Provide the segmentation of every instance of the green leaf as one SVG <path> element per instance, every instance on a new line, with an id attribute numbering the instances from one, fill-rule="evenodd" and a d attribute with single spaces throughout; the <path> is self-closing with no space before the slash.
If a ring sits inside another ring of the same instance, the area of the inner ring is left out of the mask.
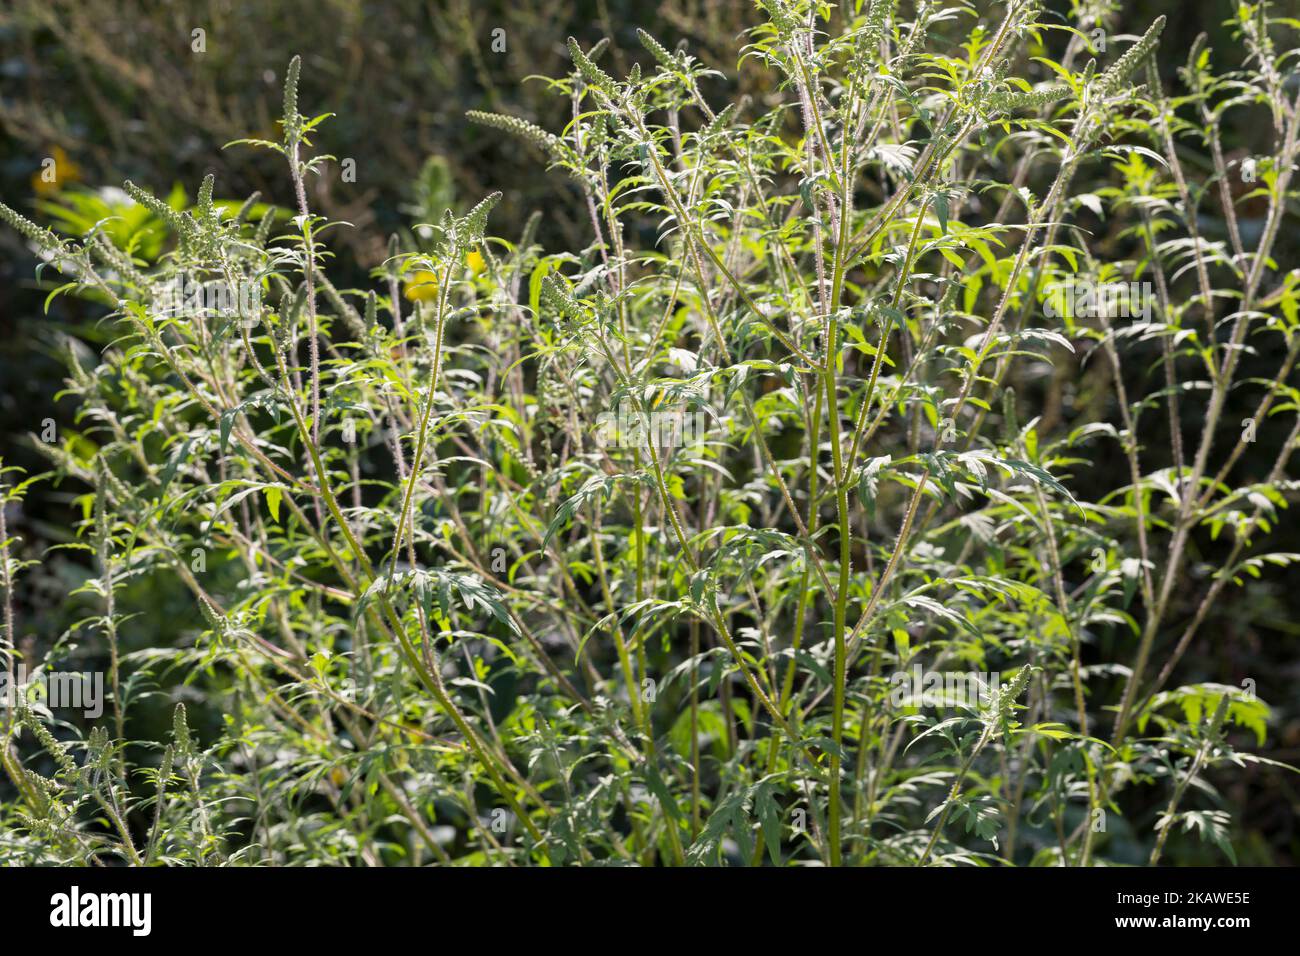
<path id="1" fill-rule="evenodd" d="M 276 484 L 263 486 L 263 490 L 268 508 L 274 521 L 279 525 L 279 513 L 283 486 Z"/>

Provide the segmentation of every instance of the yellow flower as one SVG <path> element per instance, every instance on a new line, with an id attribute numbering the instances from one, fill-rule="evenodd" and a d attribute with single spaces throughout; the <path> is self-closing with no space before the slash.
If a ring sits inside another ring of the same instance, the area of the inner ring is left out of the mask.
<path id="1" fill-rule="evenodd" d="M 47 196 L 59 191 L 64 183 L 80 180 L 80 168 L 70 160 L 64 150 L 58 146 L 54 146 L 46 160 L 42 161 L 41 168 L 31 176 L 31 183 L 34 191 L 41 196 Z"/>
<path id="2" fill-rule="evenodd" d="M 482 254 L 475 250 L 470 252 L 467 257 L 467 263 L 471 271 L 475 275 L 479 274 L 486 268 L 486 263 Z"/>
<path id="3" fill-rule="evenodd" d="M 437 273 L 426 270 L 421 270 L 413 274 L 407 281 L 407 286 L 404 294 L 407 299 L 413 301 L 435 301 L 438 295 L 439 281 Z"/>

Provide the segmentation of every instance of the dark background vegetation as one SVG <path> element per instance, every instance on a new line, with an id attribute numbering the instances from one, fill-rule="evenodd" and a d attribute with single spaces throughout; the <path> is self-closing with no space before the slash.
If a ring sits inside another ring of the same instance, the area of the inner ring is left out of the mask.
<path id="1" fill-rule="evenodd" d="M 510 113 L 558 131 L 569 117 L 569 100 L 550 92 L 543 77 L 561 75 L 571 66 L 563 42 L 572 33 L 588 46 L 607 35 L 613 42 L 604 62 L 620 75 L 634 62 L 648 60 L 634 36 L 640 26 L 668 43 L 686 39 L 692 53 L 727 76 L 714 87 L 715 100 L 739 90 L 759 98 L 772 93 L 769 76 L 737 61 L 743 32 L 758 16 L 743 0 L 318 0 L 171 2 L 148 0 L 9 0 L 0 9 L 0 199 L 44 223 L 38 176 L 44 157 L 59 157 L 60 189 L 115 187 L 128 178 L 164 195 L 177 183 L 191 195 L 204 174 L 215 173 L 218 196 L 239 201 L 255 190 L 282 207 L 291 202 L 290 185 L 277 156 L 223 145 L 244 136 L 274 139 L 284 67 L 295 52 L 304 56 L 301 102 L 304 113 L 335 112 L 316 140 L 317 151 L 356 161 L 357 182 L 341 183 L 336 167 L 312 183 L 312 210 L 355 227 L 331 233 L 338 281 L 360 283 L 385 254 L 386 238 L 444 202 L 461 212 L 493 188 L 506 194 L 493 217 L 492 231 L 514 237 L 531 211 L 542 210 L 541 238 L 551 252 L 589 242 L 580 196 L 562 172 L 544 172 L 544 159 L 519 141 L 466 121 L 468 108 Z M 81 339 L 107 346 L 93 306 L 70 297 L 58 297 L 46 313 L 32 255 L 16 233 L 0 230 L 0 447 L 5 463 L 38 472 L 46 466 L 27 436 L 53 417 L 64 439 L 76 429 L 72 404 L 57 400 L 63 374 L 55 333 L 73 328 Z M 1180 668 L 1182 682 L 1256 680 L 1259 695 L 1274 707 L 1266 756 L 1300 764 L 1300 576 L 1294 568 L 1234 590 L 1212 614 Z M 19 635 L 39 654 L 83 614 L 65 597 L 85 576 L 75 552 L 47 552 L 49 546 L 74 539 L 75 500 L 85 489 L 46 483 L 33 490 L 9 527 L 24 540 L 20 556 L 41 561 L 23 577 L 18 596 Z M 1238 859 L 1243 863 L 1294 864 L 1300 856 L 1296 776 L 1252 766 L 1219 783 L 1238 812 Z M 1229 8 L 1216 0 L 1131 0 L 1115 13 L 1111 35 L 1139 34 L 1158 14 L 1169 15 L 1158 56 L 1167 86 L 1200 31 L 1226 60 L 1238 61 L 1237 43 L 1221 24 Z M 188 594 L 159 592 L 156 580 L 148 594 L 125 592 L 122 604 L 154 611 L 126 635 L 127 648 L 171 642 L 200 622 Z M 1241 109 L 1224 124 L 1229 159 L 1265 149 L 1271 125 Z M 1025 394 L 1047 405 L 1075 393 L 1080 406 L 1088 395 L 1087 373 L 1067 368 L 1052 380 L 1024 383 Z M 1171 840 L 1169 862 L 1192 864 L 1216 860 L 1198 841 Z M 1278 427 L 1262 426 L 1256 460 L 1260 479 L 1277 452 Z M 1271 551 L 1300 551 L 1300 529 L 1285 511 Z M 1300 220 L 1292 212 L 1277 248 L 1294 264 Z M 1223 238 L 1223 224 L 1206 201 L 1200 230 L 1210 239 Z M 1250 393 L 1224 416 L 1230 424 L 1248 415 L 1258 397 Z M 1100 647 L 1097 659 L 1129 660 L 1132 648 Z M 1185 165 L 1202 174 L 1209 161 L 1189 146 Z M 1189 436 L 1197 434 L 1197 408 L 1190 401 L 1183 412 Z M 191 52 L 192 30 L 206 30 L 206 53 Z M 505 29 L 506 52 L 492 52 L 493 29 Z M 150 737 L 161 725 L 128 728 L 128 736 Z M 1300 16 L 1300 4 L 1279 3 L 1275 14 Z M 1117 448 L 1098 468 L 1124 468 Z M 1252 221 L 1248 205 L 1240 214 L 1249 247 Z M 1276 367 L 1267 357 L 1244 377 Z M 1195 610 L 1176 608 L 1178 621 Z M 1067 1 L 1047 4 L 1065 13 Z"/>

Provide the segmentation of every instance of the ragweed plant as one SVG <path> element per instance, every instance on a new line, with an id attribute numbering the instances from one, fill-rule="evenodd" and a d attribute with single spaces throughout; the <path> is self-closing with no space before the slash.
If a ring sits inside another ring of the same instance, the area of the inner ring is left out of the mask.
<path id="1" fill-rule="evenodd" d="M 1234 824 L 1211 775 L 1255 761 L 1240 728 L 1263 743 L 1271 711 L 1247 686 L 1177 682 L 1180 661 L 1215 605 L 1247 577 L 1297 559 L 1264 541 L 1296 486 L 1286 473 L 1297 439 L 1297 277 L 1273 258 L 1300 152 L 1300 100 L 1285 99 L 1297 65 L 1270 37 L 1294 30 L 1259 6 L 1237 9 L 1245 57 L 1227 73 L 1199 43 L 1168 91 L 1153 66 L 1164 21 L 1093 51 L 1116 20 L 1114 4 L 1078 2 L 1066 29 L 1029 0 L 1002 2 L 986 23 L 973 7 L 765 0 L 740 61 L 771 78 L 761 102 L 711 103 L 719 77 L 684 49 L 640 33 L 647 57 L 622 78 L 571 39 L 572 72 L 549 83 L 571 106 L 571 123 L 553 132 L 511 116 L 476 113 L 469 118 L 524 141 L 572 177 L 591 228 L 586 248 L 547 253 L 534 236 L 491 237 L 492 195 L 395 243 L 367 289 L 330 282 L 329 222 L 311 212 L 306 182 L 331 170 L 297 101 L 298 60 L 286 72 L 280 139 L 231 143 L 277 152 L 286 163 L 292 208 L 220 203 L 205 179 L 192 206 L 125 187 L 168 238 L 144 257 L 145 235 L 58 235 L 0 206 L 74 293 L 105 305 L 118 336 L 93 368 L 68 351 L 83 432 L 46 450 L 59 480 L 83 482 L 89 616 L 67 640 L 102 645 L 112 688 L 109 714 L 87 737 L 61 742 L 32 705 L 9 709 L 2 754 L 14 795 L 4 817 L 7 862 L 239 863 L 1092 865 L 1123 860 L 1120 830 L 1156 864 L 1176 833 L 1194 830 L 1232 857 Z M 1258 159 L 1259 230 L 1238 223 L 1219 131 L 1225 112 L 1263 103 L 1272 111 L 1272 154 Z M 180 648 L 148 644 L 148 607 L 123 607 L 117 595 L 132 580 L 178 581 L 193 597 L 193 641 Z M 201 739 L 178 706 L 170 740 L 134 740 L 132 710 L 184 691 L 220 719 Z M 1243 390 L 1259 404 L 1240 438 L 1224 412 Z M 1274 461 L 1250 453 L 1256 427 L 1281 429 Z M 7 600 L 23 566 L 0 524 Z M 1281 354 L 1272 377 L 1241 377 L 1243 361 Z M 1210 204 L 1229 226 L 1223 240 L 1201 231 Z M 4 653 L 19 655 L 13 610 L 6 612 Z M 1210 172 L 1187 168 L 1188 149 L 1210 156 Z M 1118 470 L 1089 467 L 1112 449 Z"/>

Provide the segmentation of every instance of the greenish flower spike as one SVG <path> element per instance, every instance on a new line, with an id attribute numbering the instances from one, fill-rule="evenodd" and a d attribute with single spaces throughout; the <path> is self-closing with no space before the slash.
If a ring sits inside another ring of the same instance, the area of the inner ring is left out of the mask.
<path id="1" fill-rule="evenodd" d="M 261 195 L 260 191 L 255 191 L 242 203 L 234 218 L 234 222 L 238 225 L 247 221 L 253 209 Z"/>
<path id="2" fill-rule="evenodd" d="M 20 705 L 22 709 L 22 714 L 28 727 L 42 747 L 53 759 L 63 773 L 71 775 L 76 773 L 76 763 L 62 744 L 58 742 L 33 712 L 24 705 Z"/>
<path id="3" fill-rule="evenodd" d="M 1016 92 L 1002 91 L 990 94 L 985 102 L 991 111 L 1011 113 L 1027 110 L 1038 110 L 1070 95 L 1071 91 L 1067 86 L 1058 84 L 1046 88 L 1025 92 Z"/>
<path id="4" fill-rule="evenodd" d="M 203 179 L 198 192 L 197 205 L 200 216 L 205 219 L 211 215 L 212 210 L 215 179 L 214 174 L 208 173 Z"/>
<path id="5" fill-rule="evenodd" d="M 540 298 L 543 304 L 567 318 L 575 318 L 581 314 L 581 308 L 568 289 L 563 279 L 554 274 L 548 274 L 542 282 L 540 293 Z"/>
<path id="6" fill-rule="evenodd" d="M 171 779 L 175 755 L 175 751 L 173 747 L 169 745 L 164 750 L 160 763 L 158 774 L 158 791 L 160 795 L 165 788 L 167 781 Z"/>
<path id="7" fill-rule="evenodd" d="M 1019 669 L 1007 686 L 1003 695 L 1003 700 L 1009 705 L 1019 698 L 1026 688 L 1032 676 L 1039 669 L 1031 665 L 1025 665 Z"/>
<path id="8" fill-rule="evenodd" d="M 675 70 L 679 65 L 673 55 L 652 36 L 643 29 L 638 28 L 637 35 L 642 45 L 654 58 L 661 66 L 668 70 Z"/>
<path id="9" fill-rule="evenodd" d="M 1213 715 L 1210 720 L 1208 730 L 1208 735 L 1212 737 L 1219 735 L 1224 725 L 1229 710 L 1230 700 L 1228 694 L 1223 694 L 1220 699 Z"/>
<path id="10" fill-rule="evenodd" d="M 188 725 L 185 707 L 183 703 L 178 703 L 174 712 L 173 725 L 173 733 L 175 741 L 175 748 L 177 755 L 184 757 L 189 755 L 192 747 L 191 733 Z"/>
<path id="11" fill-rule="evenodd" d="M 96 457 L 96 471 L 94 513 L 96 535 L 102 548 L 107 545 L 110 534 L 109 519 L 109 503 L 107 499 L 107 488 L 108 480 L 106 476 L 107 467 L 104 462 L 102 457 Z"/>
<path id="12" fill-rule="evenodd" d="M 525 120 L 507 115 L 471 110 L 465 114 L 472 122 L 502 130 L 534 144 L 553 156 L 557 156 L 560 142 L 556 136 Z"/>
<path id="13" fill-rule="evenodd" d="M 1100 95 L 1109 96 L 1119 92 L 1145 58 L 1153 52 L 1166 21 L 1164 16 L 1160 16 L 1151 26 L 1138 42 L 1131 47 L 1114 65 L 1099 78 L 1097 88 Z"/>
<path id="14" fill-rule="evenodd" d="M 45 250 L 52 251 L 61 249 L 63 244 L 54 233 L 48 229 L 38 226 L 5 204 L 0 201 L 0 218 L 9 223 L 13 228 Z"/>
<path id="15" fill-rule="evenodd" d="M 1016 396 L 1014 388 L 1008 387 L 1003 391 L 1002 402 L 1003 425 L 1004 431 L 1004 440 L 1010 443 L 1014 441 L 1019 432 L 1018 416 L 1016 410 Z"/>
<path id="16" fill-rule="evenodd" d="M 860 41 L 862 48 L 873 52 L 878 48 L 883 38 L 888 23 L 893 16 L 897 5 L 897 0 L 873 0 L 866 19 L 866 23 Z"/>
<path id="17" fill-rule="evenodd" d="M 182 237 L 192 238 L 196 231 L 196 225 L 191 219 L 178 212 L 156 197 L 128 180 L 124 184 L 124 189 L 131 198 L 163 220 L 175 232 Z"/>
<path id="18" fill-rule="evenodd" d="M 797 30 L 800 24 L 798 20 L 789 9 L 787 5 L 780 0 L 758 0 L 758 4 L 783 36 L 787 36 Z"/>
<path id="19" fill-rule="evenodd" d="M 97 233 L 89 239 L 88 247 L 100 259 L 107 264 L 121 276 L 134 282 L 139 286 L 147 285 L 148 280 L 135 266 L 131 259 L 101 233 Z"/>
<path id="20" fill-rule="evenodd" d="M 477 243 L 483 238 L 489 214 L 502 197 L 502 193 L 497 191 L 490 194 L 477 204 L 467 215 L 464 221 L 466 229 L 466 240 L 471 243 Z"/>
<path id="21" fill-rule="evenodd" d="M 254 239 L 256 245 L 260 248 L 264 248 L 269 238 L 270 231 L 274 224 L 275 216 L 275 206 L 269 206 L 259 222 Z"/>
<path id="22" fill-rule="evenodd" d="M 707 138 L 714 135 L 727 126 L 736 114 L 738 107 L 736 103 L 730 103 L 711 120 L 700 133 L 701 138 Z"/>
<path id="23" fill-rule="evenodd" d="M 225 620 L 212 604 L 205 598 L 200 596 L 198 601 L 200 610 L 203 616 L 212 630 L 220 632 L 225 629 Z"/>
<path id="24" fill-rule="evenodd" d="M 391 278 L 396 278 L 399 273 L 399 258 L 401 251 L 401 247 L 399 239 L 396 234 L 390 234 L 387 244 L 386 262 L 384 267 L 387 275 Z"/>
<path id="25" fill-rule="evenodd" d="M 529 216 L 526 222 L 518 244 L 516 248 L 518 254 L 522 257 L 526 255 L 535 238 L 542 218 L 540 211 L 535 210 Z"/>
<path id="26" fill-rule="evenodd" d="M 615 84 L 613 79 L 598 67 L 582 51 L 574 37 L 568 37 L 567 44 L 572 60 L 585 81 L 607 95 L 613 96 L 615 91 Z"/>
<path id="27" fill-rule="evenodd" d="M 283 100 L 283 113 L 285 132 L 290 138 L 296 138 L 300 128 L 300 118 L 298 110 L 298 88 L 301 66 L 301 57 L 296 55 L 291 59 L 286 72 Z"/>
<path id="28" fill-rule="evenodd" d="M 377 319 L 377 294 L 371 289 L 367 295 L 363 318 L 365 329 L 368 331 L 375 327 Z"/>
<path id="29" fill-rule="evenodd" d="M 112 745 L 106 729 L 102 727 L 93 727 L 86 742 L 86 763 L 82 769 L 84 778 L 89 778 L 91 769 L 97 769 L 101 771 L 108 771 L 112 755 Z"/>
<path id="30" fill-rule="evenodd" d="M 606 116 L 598 114 L 593 120 L 587 139 L 586 145 L 593 151 L 598 151 L 608 140 L 609 128 Z"/>

